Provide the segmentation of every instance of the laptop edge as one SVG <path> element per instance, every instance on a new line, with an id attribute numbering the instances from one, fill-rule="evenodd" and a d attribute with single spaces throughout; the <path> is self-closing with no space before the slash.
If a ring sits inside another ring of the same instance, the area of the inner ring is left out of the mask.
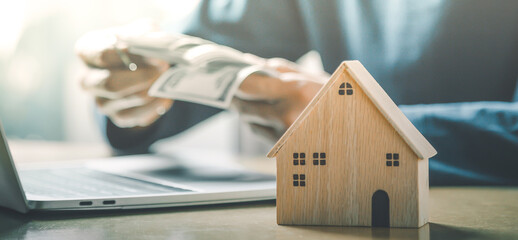
<path id="1" fill-rule="evenodd" d="M 21 183 L 20 179 L 10 152 L 2 124 L 0 123 L 0 189 L 4 190 L 5 194 L 0 194 L 0 206 L 9 208 L 22 213 L 26 213 L 31 210 L 86 210 L 119 209 L 154 208 L 164 207 L 187 206 L 226 203 L 251 201 L 268 200 L 275 199 L 275 188 L 271 188 L 240 191 L 210 192 L 190 192 L 183 194 L 173 193 L 175 194 L 144 195 L 121 197 L 101 198 L 79 199 L 68 199 L 64 200 L 56 199 L 28 200 Z"/>
<path id="2" fill-rule="evenodd" d="M 0 187 L 4 192 L 6 194 L 0 194 L 0 205 L 5 207 L 10 208 L 19 212 L 24 213 L 28 212 L 29 210 L 26 197 L 24 192 L 17 172 L 14 165 L 3 128 L 1 121 L 0 123 Z"/>

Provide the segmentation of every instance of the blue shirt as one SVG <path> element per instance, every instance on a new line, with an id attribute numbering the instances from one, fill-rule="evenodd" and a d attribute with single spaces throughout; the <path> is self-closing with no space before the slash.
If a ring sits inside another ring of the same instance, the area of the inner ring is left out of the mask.
<path id="1" fill-rule="evenodd" d="M 408 117 L 438 151 L 438 155 L 430 160 L 430 184 L 435 185 L 455 185 L 470 184 L 495 185 L 518 184 L 518 174 L 514 174 L 518 166 L 518 102 L 514 102 L 518 72 L 518 3 L 514 1 L 486 1 L 482 0 L 460 1 L 426 0 L 420 1 L 352 0 L 348 1 L 330 0 L 264 0 L 258 1 L 236 0 L 214 0 L 202 2 L 194 13 L 182 21 L 168 25 L 170 30 L 200 37 L 266 58 L 281 57 L 293 60 L 310 50 L 316 50 L 321 54 L 325 70 L 332 73 L 341 61 L 349 59 L 360 60 Z M 176 101 L 171 111 L 149 128 L 138 131 L 121 130 L 107 121 L 106 133 L 113 147 L 121 153 L 134 153 L 145 152 L 154 141 L 176 134 L 218 112 L 215 108 Z"/>

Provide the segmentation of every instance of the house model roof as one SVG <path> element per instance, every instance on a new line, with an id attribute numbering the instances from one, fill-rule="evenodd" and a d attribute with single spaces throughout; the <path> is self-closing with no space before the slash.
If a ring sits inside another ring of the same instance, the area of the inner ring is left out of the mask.
<path id="1" fill-rule="evenodd" d="M 329 92 L 333 83 L 339 79 L 343 71 L 347 72 L 357 83 L 382 114 L 420 159 L 426 159 L 434 156 L 437 152 L 427 140 L 415 127 L 402 112 L 383 89 L 359 61 L 344 61 L 331 77 L 329 81 L 324 85 L 313 99 L 289 128 L 269 152 L 267 157 L 271 158 L 276 156 L 279 151 L 290 137 L 296 130 L 311 112 L 316 104 L 322 97 Z"/>

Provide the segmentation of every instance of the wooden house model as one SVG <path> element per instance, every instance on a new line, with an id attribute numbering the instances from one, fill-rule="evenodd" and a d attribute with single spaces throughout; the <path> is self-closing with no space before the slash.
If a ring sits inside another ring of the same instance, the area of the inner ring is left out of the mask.
<path id="1" fill-rule="evenodd" d="M 298 225 L 380 226 L 385 227 L 419 227 L 428 222 L 428 198 L 429 192 L 428 169 L 428 159 L 436 154 L 436 151 L 424 137 L 406 117 L 359 61 L 345 61 L 340 66 L 292 125 L 269 152 L 268 157 L 277 159 L 277 224 Z"/>

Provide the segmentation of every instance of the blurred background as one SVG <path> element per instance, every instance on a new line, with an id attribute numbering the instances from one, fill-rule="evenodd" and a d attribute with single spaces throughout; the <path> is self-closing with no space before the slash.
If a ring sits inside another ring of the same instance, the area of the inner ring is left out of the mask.
<path id="1" fill-rule="evenodd" d="M 42 1 L 36 0 L 5 1 L 0 10 L 0 24 L 2 31 L 0 42 L 0 117 L 8 138 L 18 140 L 38 140 L 86 143 L 99 143 L 103 142 L 94 114 L 94 104 L 90 96 L 80 89 L 79 78 L 85 67 L 76 56 L 74 52 L 75 41 L 82 35 L 89 31 L 126 24 L 138 19 L 147 18 L 162 22 L 179 21 L 194 10 L 199 1 L 161 0 L 144 1 L 130 0 L 100 0 L 78 1 L 52 0 Z M 235 129 L 237 117 L 229 113 L 224 113 L 181 136 L 180 144 L 195 147 L 201 145 L 205 147 L 227 150 L 236 149 L 238 143 Z"/>

